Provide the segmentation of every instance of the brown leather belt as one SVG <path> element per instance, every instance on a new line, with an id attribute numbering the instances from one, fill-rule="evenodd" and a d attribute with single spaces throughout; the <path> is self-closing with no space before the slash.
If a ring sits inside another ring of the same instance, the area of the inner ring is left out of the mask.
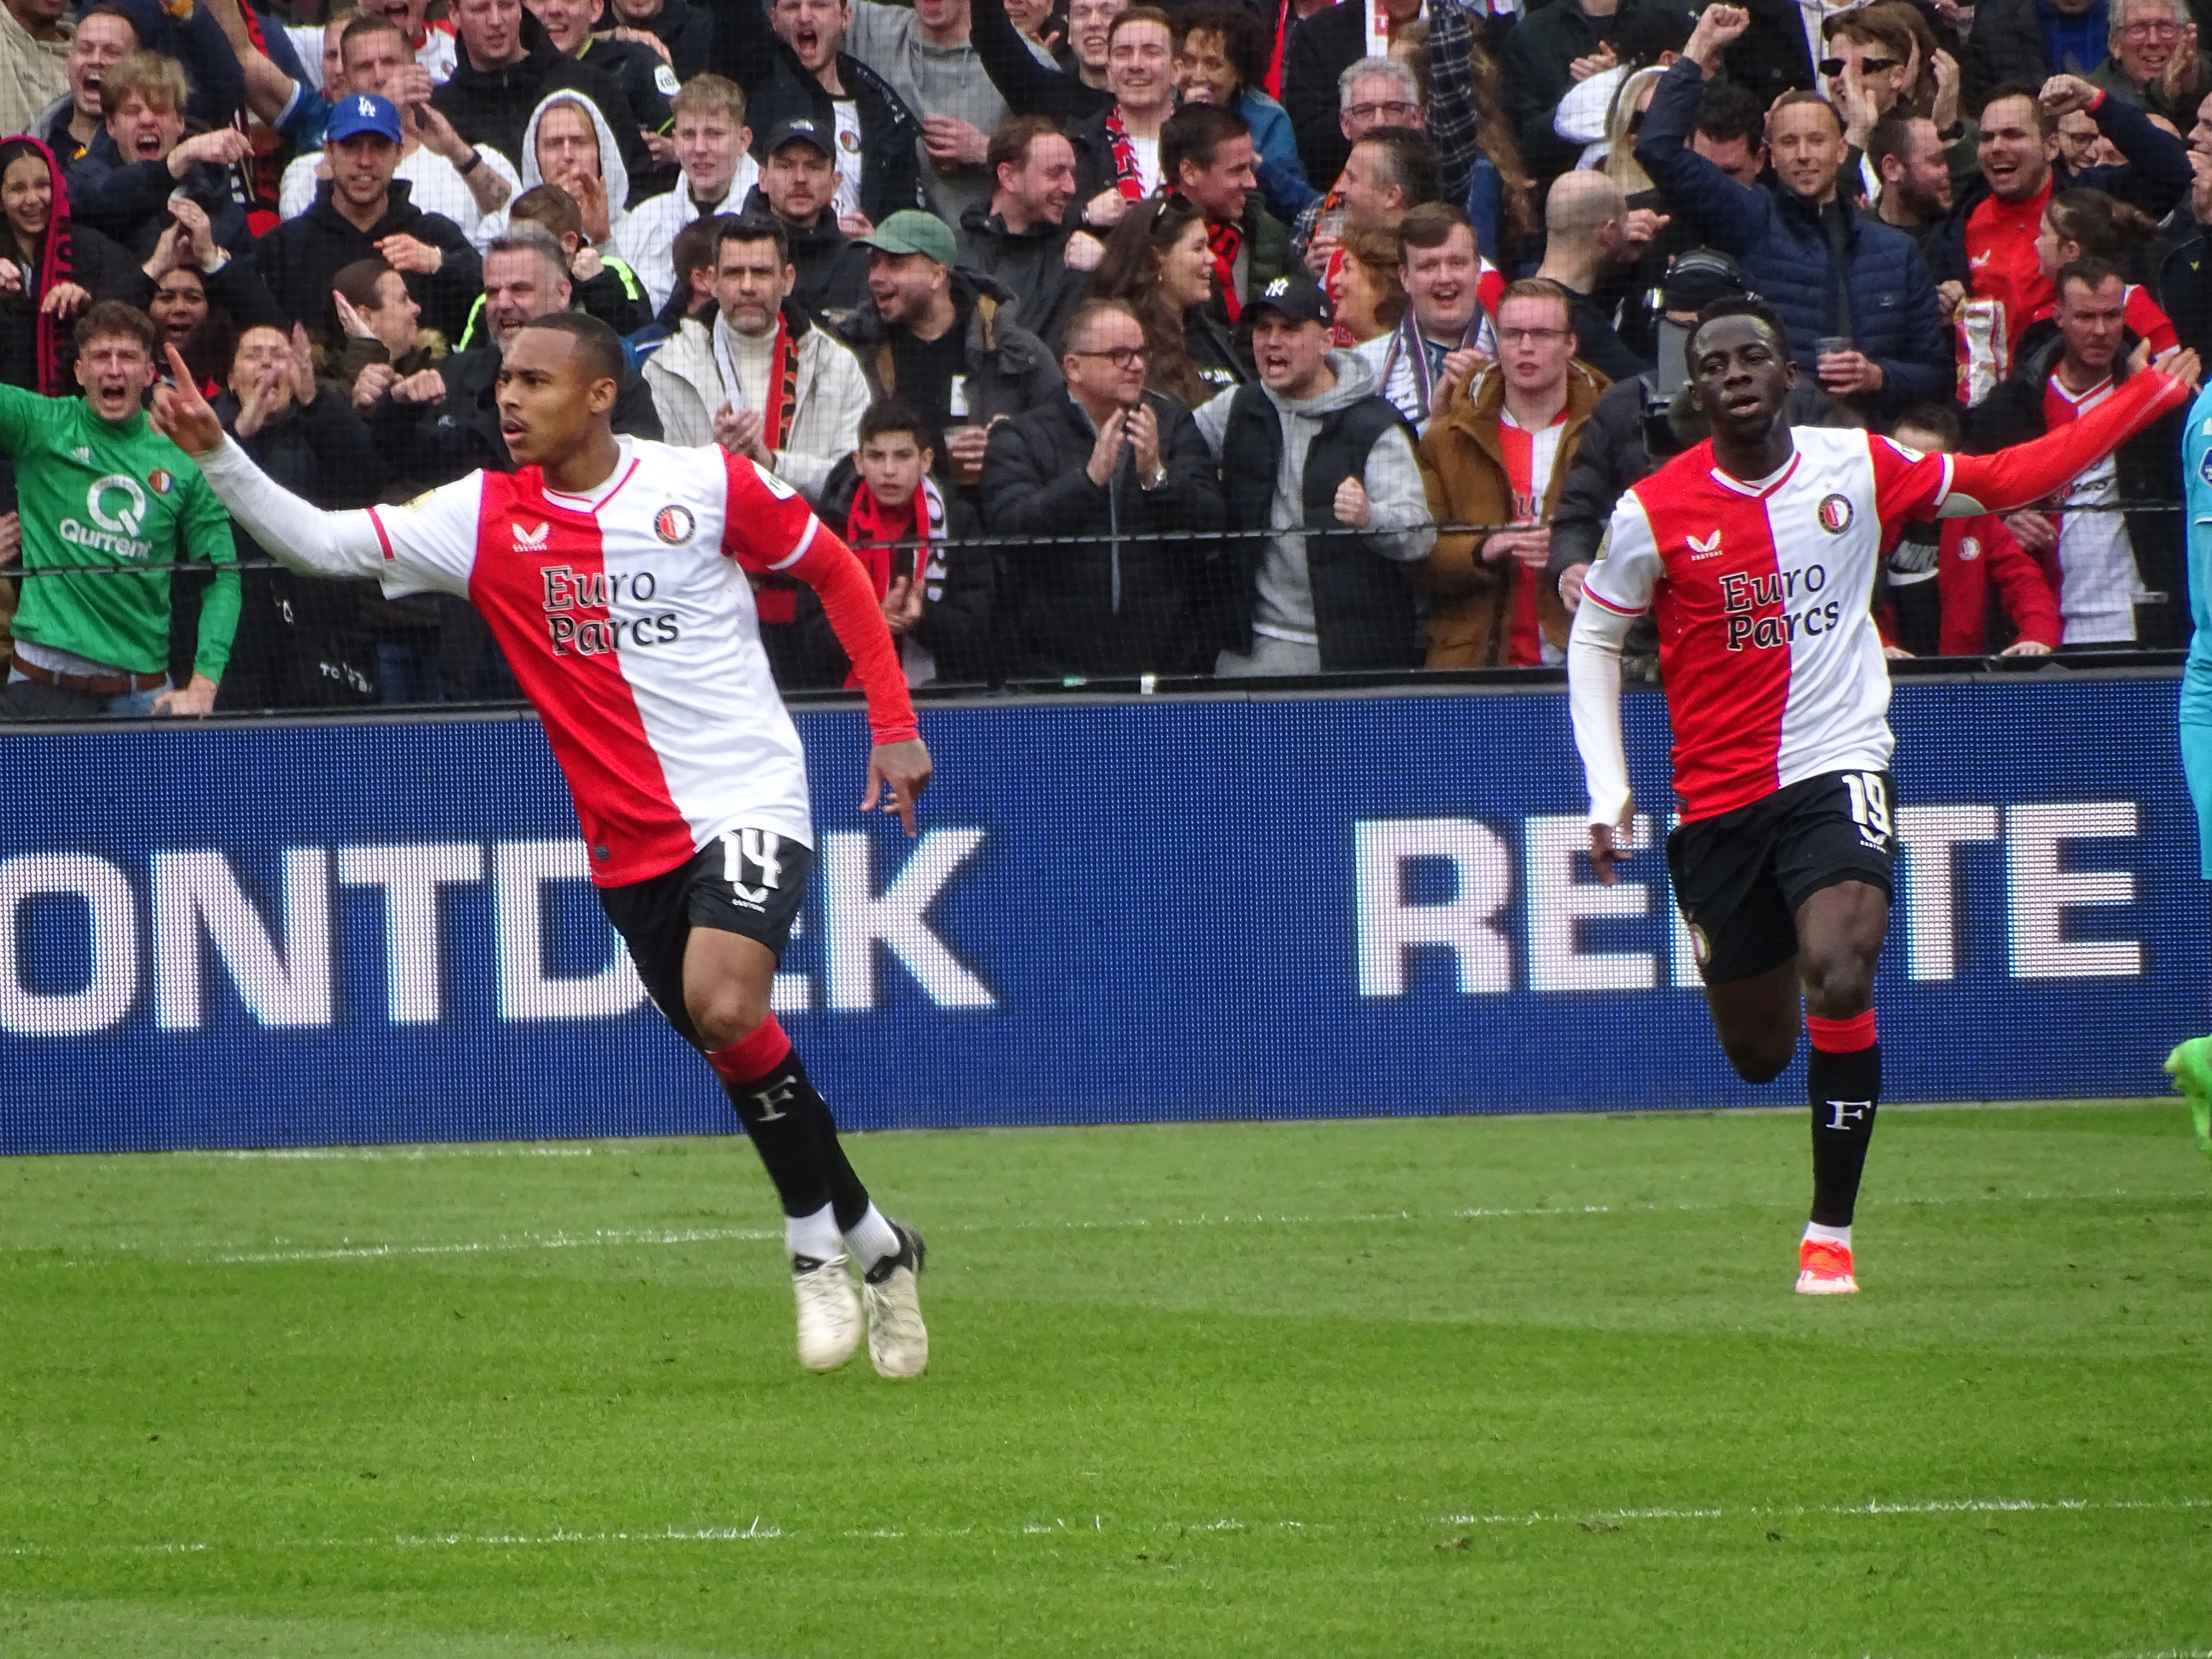
<path id="1" fill-rule="evenodd" d="M 161 672 L 137 674 L 82 675 L 55 672 L 27 659 L 19 653 L 15 655 L 12 665 L 30 680 L 76 694 L 111 696 L 166 687 L 168 677 Z"/>

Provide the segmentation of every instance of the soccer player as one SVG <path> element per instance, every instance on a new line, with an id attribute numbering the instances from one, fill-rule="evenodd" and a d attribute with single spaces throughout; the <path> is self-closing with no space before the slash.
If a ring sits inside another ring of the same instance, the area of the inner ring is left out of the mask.
<path id="1" fill-rule="evenodd" d="M 2188 577 L 2194 634 L 2185 670 L 2179 708 L 2179 737 L 2185 775 L 2199 823 L 2202 873 L 2212 881 L 2212 387 L 2191 408 L 2184 441 L 2185 475 L 2187 495 Z M 2197 1036 L 2183 1042 L 2172 1051 L 2164 1065 L 2190 1105 L 2199 1150 L 2212 1158 L 2212 1036 Z"/>
<path id="2" fill-rule="evenodd" d="M 1616 881 L 1633 811 L 1620 720 L 1620 650 L 1632 619 L 1656 607 L 1681 819 L 1666 849 L 1676 896 L 1690 927 L 1716 1030 L 1732 1066 L 1747 1082 L 1770 1082 L 1793 1058 L 1803 999 L 1812 1116 L 1814 1201 L 1800 1251 L 1799 1293 L 1856 1292 L 1850 1224 L 1882 1083 L 1871 985 L 1891 903 L 1893 841 L 1887 674 L 1870 603 L 1879 553 L 1906 520 L 2008 510 L 2045 495 L 2185 397 L 2198 372 L 2193 353 L 2134 373 L 2100 408 L 2034 441 L 1987 456 L 1923 455 L 1864 431 L 1792 428 L 1780 416 L 1797 375 L 1778 317 L 1760 301 L 1729 298 L 1706 306 L 1688 344 L 1692 399 L 1713 434 L 1627 491 L 1612 514 L 1609 556 L 1590 568 L 1568 652 L 1573 725 L 1590 789 L 1590 855 L 1603 883 Z"/>
<path id="3" fill-rule="evenodd" d="M 476 472 L 401 507 L 325 514 L 281 489 L 227 436 L 172 349 L 177 384 L 156 393 L 155 423 L 197 460 L 217 495 L 260 544 L 304 573 L 380 579 L 389 596 L 431 592 L 465 596 L 485 617 L 540 718 L 573 793 L 596 886 L 655 1004 L 717 1073 L 782 1199 L 797 1301 L 799 1355 L 810 1370 L 834 1370 L 857 1347 L 865 1296 L 870 1358 L 884 1376 L 919 1376 L 928 1356 L 915 1280 L 924 1262 L 921 1238 L 879 1213 L 841 1149 L 833 1117 L 769 1009 L 771 982 L 812 865 L 804 755 L 763 656 L 747 573 L 786 572 L 813 587 L 866 693 L 873 738 L 863 810 L 888 799 L 912 835 L 915 799 L 932 773 L 890 638 L 862 566 L 793 491 L 745 459 L 615 435 L 610 420 L 625 368 L 622 342 L 602 321 L 561 312 L 526 322 L 507 342 L 496 392 L 501 433 L 520 470 Z M 848 1244 L 863 1273 L 857 1293 L 845 1264 Z"/>

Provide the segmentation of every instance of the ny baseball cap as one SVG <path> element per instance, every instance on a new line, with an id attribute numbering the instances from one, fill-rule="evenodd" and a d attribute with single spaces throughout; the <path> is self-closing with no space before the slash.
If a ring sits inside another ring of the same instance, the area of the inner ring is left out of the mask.
<path id="1" fill-rule="evenodd" d="M 813 118 L 800 117 L 782 120 L 769 131 L 761 152 L 763 157 L 772 156 L 791 142 L 803 142 L 811 145 L 825 156 L 836 160 L 833 137 Z"/>
<path id="2" fill-rule="evenodd" d="M 325 133 L 325 143 L 335 143 L 371 132 L 397 145 L 403 140 L 399 112 L 388 100 L 372 94 L 349 94 L 338 100 L 329 118 Z"/>
<path id="3" fill-rule="evenodd" d="M 1332 323 L 1333 315 L 1328 297 L 1320 286 L 1305 276 L 1285 276 L 1274 278 L 1245 304 L 1244 313 L 1255 319 L 1261 311 L 1273 311 L 1294 323 Z"/>
<path id="4" fill-rule="evenodd" d="M 939 264 L 950 267 L 957 263 L 957 248 L 952 233 L 939 217 L 921 210 L 903 210 L 891 214 L 868 235 L 859 239 L 860 244 L 894 255 L 921 254 Z"/>

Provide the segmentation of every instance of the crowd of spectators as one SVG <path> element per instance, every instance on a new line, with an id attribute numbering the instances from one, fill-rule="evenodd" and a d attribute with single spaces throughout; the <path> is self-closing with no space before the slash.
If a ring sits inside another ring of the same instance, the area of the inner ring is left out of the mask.
<path id="1" fill-rule="evenodd" d="M 292 580 L 237 532 L 225 546 L 135 411 L 174 349 L 240 442 L 288 486 L 326 507 L 404 499 L 477 468 L 511 469 L 495 401 L 502 344 L 529 319 L 574 307 L 606 320 L 630 346 L 616 430 L 749 457 L 799 491 L 862 553 L 916 684 L 1555 664 L 1620 492 L 1701 437 L 1685 387 L 1684 343 L 1701 305 L 1753 292 L 1785 321 L 1799 424 L 1866 427 L 1924 448 L 1995 449 L 2074 418 L 2148 356 L 2212 343 L 2212 70 L 2190 0 L 1757 0 L 1697 9 L 1679 0 L 295 0 L 291 13 L 230 0 L 1 0 L 0 246 L 0 565 L 1 714 L 454 701 L 510 695 L 514 685 L 465 607 Z M 1895 656 L 2179 645 L 2186 629 L 2176 433 L 2158 428 L 2104 460 L 2040 510 L 1907 532 L 1876 601 Z M 808 592 L 764 578 L 756 599 L 777 676 L 792 689 L 841 685 L 849 670 Z"/>

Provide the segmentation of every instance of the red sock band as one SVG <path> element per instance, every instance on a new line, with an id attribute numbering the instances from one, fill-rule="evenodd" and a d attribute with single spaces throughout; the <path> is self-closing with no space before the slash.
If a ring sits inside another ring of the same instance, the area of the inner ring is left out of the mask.
<path id="1" fill-rule="evenodd" d="M 721 1077 L 740 1085 L 752 1083 L 775 1070 L 790 1054 L 793 1045 L 772 1013 L 744 1038 L 720 1050 L 708 1054 L 708 1062 Z"/>
<path id="2" fill-rule="evenodd" d="M 1857 1016 L 1839 1021 L 1808 1014 L 1805 1024 L 1810 1046 L 1816 1050 L 1834 1054 L 1856 1053 L 1875 1046 L 1877 1042 L 1875 1012 L 1870 1008 Z"/>

